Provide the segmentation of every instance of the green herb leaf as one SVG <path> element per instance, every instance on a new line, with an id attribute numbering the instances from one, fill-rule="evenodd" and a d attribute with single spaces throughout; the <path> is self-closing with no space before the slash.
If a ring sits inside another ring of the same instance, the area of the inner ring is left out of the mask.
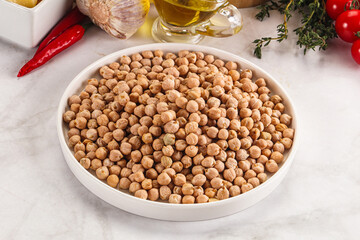
<path id="1" fill-rule="evenodd" d="M 288 38 L 288 21 L 292 19 L 292 14 L 296 13 L 302 15 L 301 25 L 294 30 L 295 34 L 299 37 L 296 43 L 300 48 L 304 48 L 304 54 L 306 54 L 307 50 L 324 50 L 328 47 L 327 43 L 329 39 L 337 38 L 337 36 L 332 19 L 327 14 L 325 8 L 325 0 L 271 0 L 258 7 L 260 11 L 255 17 L 261 21 L 263 21 L 266 17 L 270 17 L 270 11 L 275 10 L 284 15 L 284 19 L 282 23 L 277 26 L 277 37 L 266 37 L 253 41 L 256 45 L 254 52 L 254 55 L 259 58 L 262 56 L 261 51 L 262 48 L 268 45 L 273 41 L 281 42 Z M 359 8 L 359 0 L 353 0 L 352 6 Z"/>

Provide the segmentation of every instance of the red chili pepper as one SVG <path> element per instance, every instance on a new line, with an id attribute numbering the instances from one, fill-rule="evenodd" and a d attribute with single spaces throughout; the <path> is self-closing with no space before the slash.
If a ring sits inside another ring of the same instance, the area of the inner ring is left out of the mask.
<path id="1" fill-rule="evenodd" d="M 21 68 L 17 76 L 20 77 L 43 65 L 52 58 L 59 53 L 63 51 L 77 42 L 82 38 L 88 25 L 83 26 L 78 24 L 71 27 L 66 30 L 60 35 L 52 41 L 42 50 L 37 54 L 28 62 Z"/>
<path id="2" fill-rule="evenodd" d="M 81 13 L 78 8 L 79 7 L 75 7 L 62 19 L 60 21 L 51 31 L 47 36 L 40 44 L 38 49 L 35 54 L 35 55 L 41 51 L 43 49 L 53 40 L 65 30 L 74 25 L 77 24 L 86 18 L 86 16 Z"/>

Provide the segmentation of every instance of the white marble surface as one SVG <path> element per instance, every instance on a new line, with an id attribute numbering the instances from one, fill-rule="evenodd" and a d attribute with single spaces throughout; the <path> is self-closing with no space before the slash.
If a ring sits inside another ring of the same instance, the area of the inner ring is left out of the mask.
<path id="1" fill-rule="evenodd" d="M 263 24 L 254 19 L 255 9 L 243 10 L 245 26 L 241 34 L 227 39 L 207 39 L 202 44 L 216 47 L 233 52 L 261 66 L 279 80 L 294 99 L 300 117 L 302 140 L 293 165 L 284 181 L 271 195 L 253 207 L 232 216 L 210 221 L 182 223 L 157 221 L 136 216 L 115 208 L 99 199 L 82 186 L 70 171 L 65 162 L 58 143 L 55 124 L 55 115 L 59 99 L 67 85 L 77 73 L 89 64 L 105 55 L 127 47 L 153 42 L 146 29 L 127 41 L 121 41 L 108 36 L 97 28 L 91 28 L 81 42 L 59 55 L 45 66 L 29 75 L 19 79 L 15 77 L 19 67 L 34 54 L 35 49 L 24 49 L 0 40 L 0 180 L 0 239 L 183 239 L 359 239 L 360 209 L 360 129 L 359 118 L 360 67 L 351 60 L 349 45 L 338 40 L 332 41 L 327 52 L 310 52 L 305 56 L 294 46 L 296 39 L 292 36 L 285 44 L 274 43 L 264 51 L 263 60 L 256 59 L 252 54 L 253 46 L 250 42 L 257 37 L 274 34 L 274 29 L 282 18 L 275 16 Z"/>

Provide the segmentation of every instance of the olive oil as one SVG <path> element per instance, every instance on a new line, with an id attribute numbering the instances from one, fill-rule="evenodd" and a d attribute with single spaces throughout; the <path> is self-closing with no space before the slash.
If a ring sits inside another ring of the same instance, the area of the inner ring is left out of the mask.
<path id="1" fill-rule="evenodd" d="M 202 23 L 212 17 L 216 12 L 218 8 L 226 2 L 226 0 L 154 0 L 155 5 L 160 16 L 166 23 L 176 26 L 180 27 L 184 27 L 193 26 Z"/>

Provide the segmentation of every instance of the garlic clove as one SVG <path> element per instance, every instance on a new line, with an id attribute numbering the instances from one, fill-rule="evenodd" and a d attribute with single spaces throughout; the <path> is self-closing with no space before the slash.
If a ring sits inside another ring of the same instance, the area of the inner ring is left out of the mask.
<path id="1" fill-rule="evenodd" d="M 142 24 L 144 23 L 150 7 L 150 4 L 149 0 L 77 0 L 77 4 L 80 11 L 84 14 L 90 17 L 93 22 L 104 30 L 111 35 L 122 39 L 126 39 L 133 35 Z"/>

